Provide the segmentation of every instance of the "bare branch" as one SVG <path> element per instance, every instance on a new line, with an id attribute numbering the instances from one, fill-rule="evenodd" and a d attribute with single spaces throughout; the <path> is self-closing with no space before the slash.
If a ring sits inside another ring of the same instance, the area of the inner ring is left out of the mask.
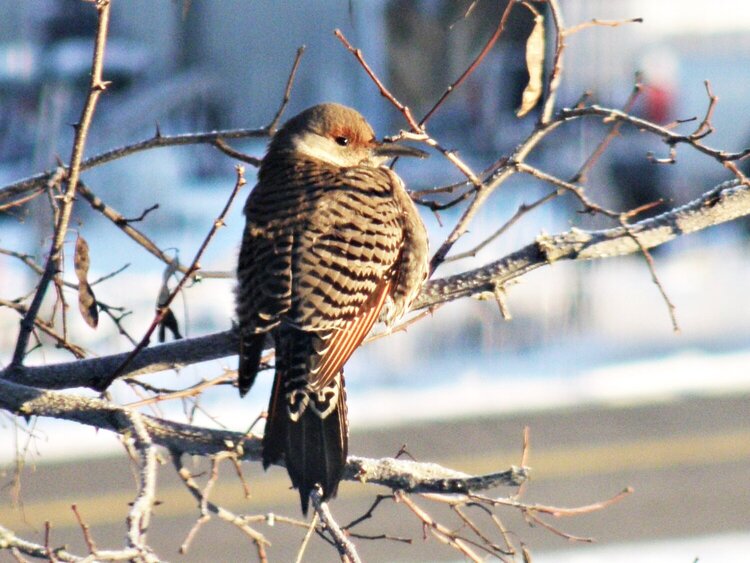
<path id="1" fill-rule="evenodd" d="M 258 549 L 262 550 L 270 544 L 264 536 L 248 525 L 247 520 L 229 510 L 210 501 L 208 497 L 211 489 L 218 477 L 218 462 L 222 457 L 214 458 L 211 477 L 205 489 L 201 490 L 189 471 L 182 463 L 182 453 L 172 450 L 172 460 L 176 470 L 188 490 L 198 502 L 201 515 L 180 548 L 181 553 L 186 553 L 191 540 L 200 525 L 210 517 L 209 512 L 214 514 L 221 519 L 235 526 L 253 541 Z M 225 456 L 230 452 L 224 452 L 218 456 Z"/>
<path id="2" fill-rule="evenodd" d="M 391 458 L 373 459 L 349 456 L 344 475 L 345 479 L 375 483 L 386 486 L 392 489 L 418 493 L 460 494 L 473 490 L 483 490 L 499 486 L 518 486 L 528 478 L 528 468 L 512 467 L 508 471 L 479 476 L 471 476 L 465 473 L 448 469 L 436 464 Z"/>
<path id="3" fill-rule="evenodd" d="M 131 426 L 134 445 L 139 454 L 139 483 L 137 496 L 130 509 L 127 519 L 128 530 L 127 537 L 127 547 L 137 550 L 141 559 L 146 562 L 157 561 L 158 559 L 146 542 L 146 534 L 150 523 L 152 508 L 155 501 L 157 464 L 156 450 L 143 418 L 141 414 L 133 410 L 127 411 Z"/>
<path id="4" fill-rule="evenodd" d="M 233 331 L 227 331 L 206 336 L 191 338 L 149 347 L 145 349 L 131 361 L 120 377 L 140 375 L 178 368 L 195 363 L 226 357 L 235 354 L 238 347 L 237 337 Z M 131 353 L 126 352 L 97 358 L 89 358 L 73 362 L 35 366 L 26 366 L 12 372 L 6 369 L 0 373 L 0 377 L 9 381 L 31 385 L 47 389 L 63 389 L 77 387 L 85 387 L 100 391 L 109 380 L 111 375 L 125 360 Z"/>
<path id="5" fill-rule="evenodd" d="M 412 130 L 413 134 L 403 132 L 394 139 L 404 138 L 423 142 L 439 151 L 467 177 L 472 184 L 479 187 L 479 181 L 474 173 L 465 163 L 460 160 L 455 152 L 444 148 L 434 139 L 427 134 L 423 126 L 417 123 L 410 109 L 399 101 L 395 97 L 385 86 L 366 62 L 361 51 L 353 47 L 340 30 L 336 29 L 334 34 L 354 56 L 378 88 L 382 96 L 389 100 L 404 117 Z"/>
<path id="6" fill-rule="evenodd" d="M 415 503 L 405 494 L 401 491 L 396 491 L 396 501 L 401 503 L 408 507 L 423 523 L 426 528 L 440 541 L 449 545 L 458 551 L 467 558 L 476 563 L 482 563 L 482 558 L 475 551 L 471 549 L 467 543 L 463 538 L 459 538 L 454 532 L 435 520 L 424 510 Z"/>
<path id="7" fill-rule="evenodd" d="M 374 459 L 349 456 L 344 475 L 344 479 L 381 485 L 410 492 L 452 494 L 474 492 L 498 486 L 516 486 L 527 478 L 528 469 L 513 467 L 507 471 L 480 476 L 473 476 L 434 464 L 388 458 Z M 126 435 L 133 431 L 132 410 L 104 400 L 53 391 L 45 391 L 0 379 L 0 408 L 25 417 L 43 416 L 78 422 L 93 427 Z M 251 435 L 223 430 L 210 429 L 140 414 L 146 432 L 154 444 L 165 447 L 172 452 L 207 456 L 233 451 L 240 460 L 261 461 L 261 439 Z"/>
<path id="8" fill-rule="evenodd" d="M 66 562 L 82 562 L 90 559 L 86 557 L 79 556 L 72 554 L 64 548 L 53 548 L 24 540 L 18 537 L 10 530 L 0 525 L 0 549 L 14 549 L 22 553 L 32 557 L 49 561 L 52 559 L 57 561 Z M 96 552 L 96 561 L 126 561 L 131 560 L 139 556 L 137 550 L 127 549 L 121 550 L 100 550 Z"/>
<path id="9" fill-rule="evenodd" d="M 160 301 L 158 312 L 151 325 L 142 339 L 120 366 L 111 375 L 109 382 L 113 381 L 123 374 L 127 366 L 148 344 L 151 336 L 162 321 L 169 310 L 169 306 L 181 289 L 194 273 L 200 269 L 200 260 L 209 243 L 210 243 L 218 229 L 224 226 L 224 220 L 235 198 L 245 183 L 243 166 L 236 166 L 237 176 L 235 185 L 226 203 L 201 244 L 188 270 L 165 300 Z"/>
<path id="10" fill-rule="evenodd" d="M 188 268 L 179 264 L 176 259 L 169 256 L 164 252 L 147 236 L 139 230 L 131 225 L 129 221 L 115 209 L 109 206 L 97 196 L 83 183 L 79 181 L 79 186 L 78 191 L 91 206 L 94 209 L 103 215 L 133 240 L 154 256 L 169 266 L 173 266 L 179 271 L 186 273 Z M 230 278 L 231 274 L 224 272 L 205 271 L 201 270 L 199 275 L 203 278 Z"/>
<path id="11" fill-rule="evenodd" d="M 561 260 L 592 260 L 625 255 L 640 252 L 640 247 L 623 227 L 597 231 L 586 231 L 575 229 L 556 235 L 540 235 L 536 241 L 501 259 L 476 269 L 444 278 L 432 280 L 425 285 L 412 308 L 417 309 L 463 297 L 479 295 L 542 266 Z M 692 202 L 658 216 L 632 224 L 629 230 L 637 235 L 643 247 L 648 249 L 669 242 L 677 237 L 691 233 L 750 214 L 750 188 L 735 179 L 719 185 Z"/>
<path id="12" fill-rule="evenodd" d="M 604 153 L 611 142 L 618 134 L 623 122 L 618 120 L 586 160 L 575 175 L 570 180 L 571 183 L 585 183 L 587 173 L 594 165 Z M 636 75 L 636 79 L 635 84 L 623 108 L 623 112 L 629 112 L 632 108 L 637 100 L 642 90 L 642 85 L 640 81 L 640 76 Z"/>
<path id="13" fill-rule="evenodd" d="M 269 125 L 265 128 L 271 135 L 275 133 L 280 122 L 282 116 L 289 102 L 295 78 L 303 55 L 305 51 L 306 47 L 303 45 L 297 49 L 294 61 L 287 82 L 281 103 L 275 115 Z"/>
<path id="14" fill-rule="evenodd" d="M 158 133 L 152 137 L 143 141 L 113 149 L 81 161 L 80 170 L 84 171 L 137 153 L 157 148 L 203 144 L 213 145 L 217 139 L 229 140 L 233 139 L 264 138 L 269 137 L 269 133 L 264 127 L 254 129 L 236 129 L 165 136 Z M 68 170 L 64 167 L 59 167 L 53 171 L 49 171 L 32 176 L 5 186 L 0 189 L 0 210 L 20 204 L 40 193 L 46 185 L 62 174 L 63 178 Z"/>
<path id="15" fill-rule="evenodd" d="M 335 545 L 342 557 L 342 561 L 349 563 L 362 563 L 354 545 L 346 536 L 334 519 L 331 513 L 327 503 L 322 501 L 322 488 L 316 487 L 310 494 L 310 499 L 324 529 L 329 532 Z"/>
<path id="16" fill-rule="evenodd" d="M 425 115 L 418 125 L 423 126 L 442 105 L 451 93 L 461 85 L 478 67 L 496 43 L 504 31 L 508 18 L 516 2 L 511 1 L 507 3 L 506 7 L 493 34 L 480 52 L 456 81 L 450 85 L 434 105 Z"/>
<path id="17" fill-rule="evenodd" d="M 608 120 L 621 121 L 628 123 L 639 129 L 651 132 L 662 138 L 662 140 L 670 146 L 681 144 L 688 144 L 700 152 L 709 156 L 721 163 L 742 160 L 750 155 L 750 148 L 737 152 L 729 152 L 709 147 L 700 142 L 703 136 L 683 135 L 675 133 L 668 128 L 634 116 L 620 110 L 602 107 L 598 105 L 562 109 L 559 113 L 559 119 L 566 120 L 587 116 L 599 116 Z"/>
<path id="18" fill-rule="evenodd" d="M 563 30 L 564 35 L 567 37 L 586 29 L 593 27 L 617 27 L 632 23 L 643 23 L 643 18 L 638 17 L 632 18 L 620 20 L 603 20 L 595 18 L 590 20 L 567 28 Z"/>

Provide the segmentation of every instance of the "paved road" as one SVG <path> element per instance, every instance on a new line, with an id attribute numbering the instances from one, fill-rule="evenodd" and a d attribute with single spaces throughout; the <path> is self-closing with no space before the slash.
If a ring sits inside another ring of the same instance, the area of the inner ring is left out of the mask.
<path id="1" fill-rule="evenodd" d="M 404 442 L 417 459 L 434 461 L 472 473 L 494 471 L 518 462 L 523 426 L 530 425 L 533 478 L 525 494 L 525 501 L 565 506 L 581 505 L 607 498 L 629 485 L 636 491 L 622 502 L 601 512 L 553 522 L 569 533 L 597 538 L 598 544 L 743 530 L 750 531 L 750 396 L 698 397 L 645 405 L 611 405 L 513 415 L 358 433 L 352 435 L 352 452 L 370 456 L 393 455 Z M 27 538 L 41 541 L 44 519 L 53 521 L 53 545 L 67 544 L 81 554 L 85 550 L 69 505 L 76 501 L 100 548 L 121 545 L 125 531 L 124 514 L 133 495 L 134 477 L 126 459 L 95 460 L 84 464 L 43 465 L 23 477 L 24 512 L 9 509 L 7 490 L 0 505 L 0 522 Z M 188 561 L 254 561 L 254 553 L 239 531 L 213 518 L 198 532 L 186 557 L 175 553 L 197 517 L 196 505 L 166 464 L 160 471 L 159 505 L 150 532 L 152 542 L 164 559 Z M 458 558 L 432 538 L 423 543 L 421 527 L 404 507 L 388 504 L 361 528 L 363 533 L 390 533 L 413 538 L 417 546 L 383 541 L 359 541 L 360 552 L 365 561 L 431 561 Z M 287 514 L 298 518 L 297 493 L 289 490 L 285 471 L 274 469 L 263 475 L 255 465 L 244 468 L 252 487 L 252 500 L 244 500 L 239 483 L 228 465 L 211 497 L 236 512 Z M 539 528 L 530 528 L 512 512 L 499 512 L 505 525 L 536 552 L 570 547 L 567 541 Z M 378 489 L 345 482 L 332 509 L 342 524 L 365 511 Z M 285 526 L 260 524 L 258 528 L 274 542 L 269 552 L 271 561 L 292 561 L 304 531 Z M 320 542 L 312 541 L 309 561 L 336 561 L 335 552 Z M 0 562 L 10 557 L 0 551 Z"/>

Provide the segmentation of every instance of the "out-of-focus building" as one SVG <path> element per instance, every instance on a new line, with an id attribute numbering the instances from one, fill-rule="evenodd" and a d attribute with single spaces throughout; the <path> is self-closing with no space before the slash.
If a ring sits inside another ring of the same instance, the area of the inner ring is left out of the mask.
<path id="1" fill-rule="evenodd" d="M 386 103 L 353 58 L 332 34 L 339 27 L 398 96 L 420 117 L 467 66 L 494 31 L 506 2 L 372 0 L 365 2 L 334 0 L 301 3 L 290 0 L 165 1 L 131 0 L 113 3 L 106 73 L 113 82 L 111 94 L 104 97 L 108 115 L 93 127 L 93 146 L 112 145 L 148 134 L 156 121 L 166 126 L 248 127 L 266 124 L 277 108 L 297 47 L 307 45 L 291 101 L 291 111 L 325 100 L 334 100 L 359 107 L 379 130 L 403 126 L 400 116 Z M 723 103 L 715 115 L 717 140 L 740 143 L 747 137 L 735 118 L 750 77 L 739 71 L 750 56 L 750 37 L 742 3 L 730 0 L 719 11 L 702 1 L 568 0 L 562 7 L 566 26 L 597 19 L 614 21 L 643 16 L 644 23 L 589 28 L 567 38 L 560 104 L 572 104 L 588 89 L 599 103 L 618 106 L 627 98 L 636 69 L 657 69 L 645 77 L 653 92 L 661 92 L 669 117 L 687 118 L 706 107 L 702 79 L 710 78 Z M 41 0 L 31 3 L 0 0 L 0 101 L 6 109 L 0 125 L 0 161 L 16 158 L 33 150 L 35 166 L 45 166 L 65 147 L 66 123 L 79 112 L 80 99 L 72 94 L 85 83 L 95 15 L 91 6 L 77 0 Z M 516 7 L 499 42 L 463 87 L 458 89 L 432 121 L 433 130 L 451 129 L 451 139 L 464 151 L 494 153 L 512 146 L 533 123 L 533 118 L 520 123 L 514 116 L 526 78 L 523 50 L 534 17 L 526 8 Z M 657 50 L 670 67 L 667 74 L 660 73 L 651 53 Z"/>

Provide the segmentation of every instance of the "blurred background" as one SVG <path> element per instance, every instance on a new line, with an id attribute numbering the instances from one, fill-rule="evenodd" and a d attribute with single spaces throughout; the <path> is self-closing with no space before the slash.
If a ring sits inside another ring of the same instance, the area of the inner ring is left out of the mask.
<path id="1" fill-rule="evenodd" d="M 449 304 L 410 329 L 361 348 L 347 366 L 353 454 L 393 455 L 404 442 L 418 459 L 443 461 L 468 472 L 497 469 L 518 461 L 523 426 L 531 427 L 534 476 L 529 499 L 552 504 L 586 504 L 633 484 L 637 492 L 615 508 L 568 524 L 578 534 L 596 536 L 600 546 L 576 545 L 517 521 L 514 530 L 543 561 L 630 560 L 637 549 L 639 561 L 739 561 L 750 545 L 750 321 L 748 220 L 741 220 L 672 242 L 655 252 L 656 270 L 676 310 L 681 333 L 675 335 L 666 307 L 641 256 L 550 266 L 525 276 L 507 290 L 512 321 L 503 321 L 494 302 L 463 300 Z M 306 45 L 286 116 L 324 100 L 356 106 L 383 136 L 406 126 L 332 34 L 339 27 L 400 99 L 420 118 L 479 52 L 495 28 L 506 2 L 473 2 L 385 0 L 171 2 L 132 0 L 113 3 L 104 77 L 113 82 L 99 103 L 86 149 L 86 156 L 153 136 L 157 125 L 163 134 L 264 126 L 277 110 L 297 47 Z M 707 145 L 734 152 L 750 145 L 747 93 L 750 89 L 750 7 L 740 0 L 715 3 L 697 0 L 565 0 L 561 2 L 565 24 L 641 17 L 644 23 L 587 29 L 568 37 L 558 107 L 574 105 L 587 90 L 598 105 L 620 108 L 630 95 L 638 71 L 644 86 L 632 113 L 659 123 L 698 117 L 678 130 L 693 131 L 708 107 L 705 79 L 719 99 Z M 69 157 L 73 131 L 85 97 L 96 18 L 91 6 L 77 0 L 0 1 L 0 186 L 44 170 Z M 10 468 L 20 448 L 36 468 L 23 478 L 25 511 L 13 506 L 10 486 L 0 502 L 0 522 L 22 535 L 38 534 L 44 519 L 53 519 L 66 541 L 79 546 L 79 532 L 64 503 L 69 498 L 90 507 L 91 522 L 102 538 L 120 537 L 122 523 L 106 516 L 116 487 L 133 488 L 116 439 L 76 425 L 42 421 L 20 426 L 0 416 L 0 460 Z M 163 248 L 189 263 L 234 184 L 234 162 L 209 146 L 152 149 L 83 173 L 83 179 L 99 197 L 129 218 L 158 203 L 139 226 Z M 515 118 L 526 79 L 524 49 L 533 21 L 529 11 L 519 6 L 497 46 L 427 125 L 432 135 L 480 171 L 516 146 L 534 128 L 535 117 Z M 680 146 L 675 165 L 656 166 L 645 156 L 668 157 L 668 149 L 644 133 L 626 127 L 589 174 L 587 193 L 596 202 L 620 211 L 664 198 L 654 214 L 688 202 L 731 175 L 710 158 Z M 99 300 L 131 310 L 123 325 L 138 339 L 150 323 L 164 267 L 80 201 L 72 227 L 90 243 L 91 280 L 130 264 L 121 274 L 95 287 Z M 612 226 L 601 218 L 580 214 L 576 200 L 562 198 L 533 212 L 474 257 L 442 266 L 437 276 L 477 267 L 530 243 L 539 233 Z M 266 405 L 270 376 L 242 402 L 227 386 L 206 391 L 198 409 L 189 403 L 161 404 L 159 413 L 181 420 L 191 411 L 197 423 L 244 429 Z M 233 280 L 206 280 L 187 289 L 174 307 L 184 335 L 197 337 L 231 327 Z M 533 165 L 562 178 L 572 177 L 608 131 L 594 119 L 566 124 L 529 157 Z M 547 193 L 543 184 L 517 176 L 493 194 L 454 253 L 471 249 L 526 204 Z M 0 215 L 0 247 L 44 259 L 50 232 L 48 211 L 37 201 Z M 233 270 L 243 224 L 239 202 L 201 262 L 205 270 Z M 399 162 L 397 170 L 415 191 L 461 180 L 451 164 L 435 154 L 425 162 Z M 94 332 L 72 311 L 69 327 L 76 340 L 99 355 L 129 350 L 131 345 L 106 318 Z M 170 559 L 197 514 L 186 493 L 156 517 Z M 37 278 L 19 260 L 0 254 L 0 297 L 13 300 L 30 292 Z M 184 560 L 231 559 L 241 538 L 217 524 Z M 235 367 L 234 357 L 148 378 L 150 383 L 176 389 Z M 453 555 L 436 545 L 406 547 L 375 544 L 363 548 L 367 560 L 432 560 Z M 463 207 L 440 213 L 422 212 L 435 249 L 447 235 Z M 8 363 L 18 330 L 18 314 L 0 307 L 0 362 Z M 342 491 L 341 510 L 354 512 L 368 499 L 353 486 Z M 48 346 L 29 355 L 30 364 L 72 359 Z M 113 399 L 126 404 L 139 398 L 125 385 L 112 387 Z M 261 157 L 265 141 L 233 142 L 239 150 Z M 82 457 L 101 482 L 79 485 Z M 275 497 L 243 511 L 263 512 L 281 503 Z M 293 512 L 295 496 L 277 487 Z M 228 494 L 229 504 L 248 502 Z"/>

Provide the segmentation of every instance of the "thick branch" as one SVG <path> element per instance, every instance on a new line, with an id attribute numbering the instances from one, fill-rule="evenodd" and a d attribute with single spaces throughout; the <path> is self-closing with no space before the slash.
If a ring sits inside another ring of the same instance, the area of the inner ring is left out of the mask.
<path id="1" fill-rule="evenodd" d="M 232 330 L 211 335 L 181 340 L 146 348 L 133 358 L 121 377 L 153 373 L 173 369 L 200 362 L 212 360 L 233 355 L 238 348 L 238 339 Z M 49 389 L 64 389 L 78 387 L 83 387 L 98 390 L 131 353 L 125 352 L 97 358 L 92 358 L 71 362 L 31 367 L 25 366 L 16 371 L 4 370 L 0 375 L 9 381 Z"/>
<path id="2" fill-rule="evenodd" d="M 113 431 L 122 434 L 130 434 L 132 430 L 131 411 L 104 400 L 54 391 L 46 391 L 0 379 L 0 408 L 24 417 L 39 416 L 68 420 L 101 429 Z M 143 415 L 143 423 L 153 442 L 172 451 L 196 455 L 212 455 L 230 449 L 242 449 L 245 460 L 260 460 L 260 440 L 256 437 L 228 431 L 208 429 Z"/>
<path id="3" fill-rule="evenodd" d="M 345 479 L 372 483 L 409 492 L 460 493 L 483 490 L 500 485 L 518 485 L 527 478 L 527 469 L 514 467 L 507 471 L 483 476 L 473 476 L 433 464 L 391 459 L 376 460 L 351 456 L 345 470 Z M 0 379 L 0 408 L 25 417 L 40 416 L 67 420 L 125 435 L 131 435 L 133 430 L 133 411 L 101 399 L 53 391 L 44 391 Z M 247 461 L 261 461 L 261 440 L 255 436 L 231 431 L 210 429 L 166 420 L 146 415 L 140 415 L 144 428 L 154 444 L 162 446 L 174 453 L 209 456 L 228 451 L 236 452 L 238 458 Z"/>
<path id="4" fill-rule="evenodd" d="M 390 458 L 375 459 L 349 456 L 344 475 L 344 479 L 381 484 L 392 489 L 418 493 L 436 493 L 465 494 L 472 490 L 483 490 L 499 486 L 518 486 L 528 478 L 528 469 L 514 466 L 504 472 L 475 476 L 443 467 L 437 464 Z"/>
<path id="5" fill-rule="evenodd" d="M 679 236 L 702 230 L 750 214 L 750 187 L 733 180 L 721 184 L 692 202 L 658 216 L 635 223 L 628 228 L 621 227 L 597 231 L 586 231 L 575 229 L 556 235 L 540 235 L 535 242 L 497 261 L 467 272 L 429 282 L 415 302 L 414 308 L 422 308 L 468 296 L 474 296 L 489 291 L 537 268 L 561 260 L 591 260 L 625 255 L 640 252 L 642 246 L 647 249 L 666 243 Z"/>

